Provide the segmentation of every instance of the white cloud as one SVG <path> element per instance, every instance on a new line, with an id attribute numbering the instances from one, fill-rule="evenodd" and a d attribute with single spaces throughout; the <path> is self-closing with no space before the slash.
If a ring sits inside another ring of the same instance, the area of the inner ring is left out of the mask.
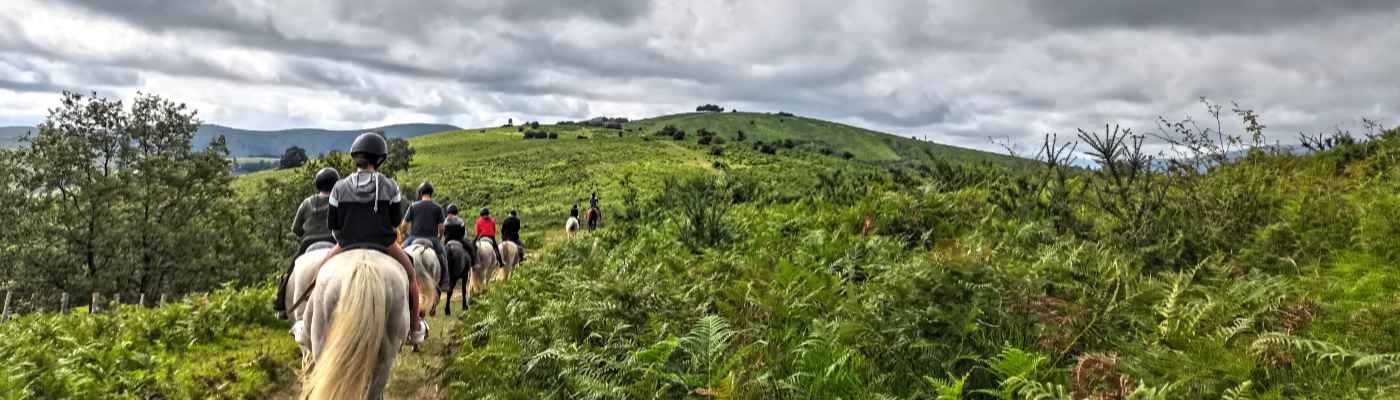
<path id="1" fill-rule="evenodd" d="M 9 0 L 0 5 L 0 88 L 13 96 L 2 102 L 8 122 L 37 123 L 61 87 L 127 95 L 139 90 L 191 103 L 207 121 L 249 128 L 323 127 L 352 128 L 396 122 L 441 122 L 467 126 L 497 125 L 508 119 L 551 121 L 601 115 L 640 117 L 683 111 L 708 102 L 757 111 L 785 110 L 958 145 L 996 149 L 986 138 L 1006 136 L 1030 146 L 1048 131 L 1071 137 L 1076 129 L 1100 129 L 1106 122 L 1152 130 L 1157 116 L 1204 118 L 1197 99 L 1236 100 L 1261 112 L 1273 139 L 1290 140 L 1300 131 L 1323 130 L 1369 117 L 1400 124 L 1400 91 L 1390 82 L 1400 63 L 1393 51 L 1400 38 L 1400 7 L 1384 1 L 1200 3 L 1145 2 L 1107 7 L 1095 0 L 1072 1 L 1056 6 L 1025 0 L 965 1 L 670 1 L 618 0 L 562 4 L 550 1 L 419 2 L 311 1 L 270 2 L 252 0 L 211 2 L 146 0 L 145 7 L 91 0 Z"/>

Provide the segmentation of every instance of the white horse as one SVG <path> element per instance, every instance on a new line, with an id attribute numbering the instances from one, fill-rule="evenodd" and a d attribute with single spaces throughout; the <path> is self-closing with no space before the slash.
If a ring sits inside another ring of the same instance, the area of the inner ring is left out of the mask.
<path id="1" fill-rule="evenodd" d="M 519 246 L 515 243 L 511 241 L 503 241 L 499 247 L 502 260 L 504 264 L 497 271 L 493 280 L 506 281 L 510 278 L 511 274 L 515 268 L 521 261 L 522 252 Z"/>
<path id="2" fill-rule="evenodd" d="M 302 298 L 316 278 L 315 266 L 324 260 L 330 249 L 334 247 L 334 243 L 322 242 L 311 245 L 301 256 L 296 259 L 292 275 L 288 277 L 285 309 L 292 325 L 291 332 L 296 342 L 300 345 L 303 354 L 302 366 L 307 367 L 311 361 L 310 339 L 307 335 L 304 316 L 305 304 L 297 305 L 297 301 Z"/>
<path id="3" fill-rule="evenodd" d="M 426 239 L 415 239 L 404 251 L 409 255 L 413 262 L 417 277 L 419 287 L 420 311 L 424 311 L 434 316 L 440 297 L 440 291 L 438 287 L 441 276 L 440 258 L 432 246 L 432 242 Z"/>
<path id="4" fill-rule="evenodd" d="M 580 230 L 580 222 L 578 218 L 572 216 L 567 219 L 565 226 L 566 233 L 572 234 Z"/>
<path id="5" fill-rule="evenodd" d="M 487 279 L 497 266 L 496 250 L 489 240 L 484 240 L 480 239 L 476 242 L 477 248 L 477 257 L 476 262 L 470 274 L 469 283 L 469 293 L 476 295 L 483 293 L 486 288 Z"/>
<path id="6" fill-rule="evenodd" d="M 300 399 L 382 399 L 392 366 L 409 329 L 408 288 L 408 277 L 399 263 L 392 257 L 377 251 L 357 249 L 346 251 L 325 262 L 316 277 L 314 286 L 302 312 L 307 323 L 313 362 L 303 373 Z"/>

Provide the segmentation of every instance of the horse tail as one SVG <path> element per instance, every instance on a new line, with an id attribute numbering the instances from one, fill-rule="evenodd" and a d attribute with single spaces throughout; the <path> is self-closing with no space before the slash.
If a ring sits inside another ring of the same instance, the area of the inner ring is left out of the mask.
<path id="1" fill-rule="evenodd" d="M 437 288 L 438 280 L 433 275 L 439 271 L 436 267 L 439 262 L 438 256 L 430 246 L 419 245 L 409 247 L 414 249 L 411 255 L 414 262 L 414 269 L 416 274 L 420 292 L 420 304 L 426 304 L 437 295 Z M 429 256 L 429 252 L 434 253 Z"/>
<path id="2" fill-rule="evenodd" d="M 303 384 L 300 400 L 338 399 L 360 399 L 367 398 L 374 371 L 379 364 L 381 347 L 386 335 L 387 315 L 389 306 L 387 297 L 389 292 L 376 266 L 367 260 L 357 260 L 349 276 L 341 285 L 339 299 L 332 314 L 333 319 L 321 353 Z"/>
<path id="3" fill-rule="evenodd" d="M 516 243 L 510 241 L 506 241 L 501 244 L 500 249 L 502 257 L 506 264 L 505 267 L 513 267 L 519 264 L 520 249 Z"/>

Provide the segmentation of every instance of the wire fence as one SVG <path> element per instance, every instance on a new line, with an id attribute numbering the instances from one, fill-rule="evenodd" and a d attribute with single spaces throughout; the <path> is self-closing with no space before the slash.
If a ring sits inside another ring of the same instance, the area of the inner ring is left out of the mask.
<path id="1" fill-rule="evenodd" d="M 58 313 L 67 314 L 77 310 L 85 309 L 89 313 L 96 313 L 112 309 L 119 305 L 134 305 L 146 307 L 159 307 L 171 302 L 175 302 L 186 297 L 180 294 L 163 293 L 149 296 L 145 293 L 124 292 L 90 292 L 73 295 L 68 292 L 62 292 L 55 296 L 50 293 L 46 297 L 37 292 L 24 292 L 11 289 L 4 291 L 3 304 L 0 314 L 0 324 L 18 316 L 45 313 Z"/>

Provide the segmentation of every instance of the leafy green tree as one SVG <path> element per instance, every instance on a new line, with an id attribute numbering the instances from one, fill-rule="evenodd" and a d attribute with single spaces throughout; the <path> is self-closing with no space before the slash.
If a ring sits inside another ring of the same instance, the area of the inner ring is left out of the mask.
<path id="1" fill-rule="evenodd" d="M 379 169 L 386 174 L 392 176 L 399 171 L 407 170 L 410 166 L 412 162 L 412 158 L 417 151 L 411 148 L 407 140 L 403 139 L 388 139 L 389 149 L 389 157 L 385 164 Z"/>
<path id="2" fill-rule="evenodd" d="M 50 261 L 41 280 L 57 287 L 67 287 L 77 276 L 95 284 L 103 281 L 105 269 L 118 261 L 111 255 L 119 245 L 121 233 L 109 228 L 119 225 L 112 203 L 121 197 L 125 188 L 116 175 L 121 168 L 123 152 L 127 151 L 131 141 L 125 129 L 127 117 L 119 101 L 65 92 L 60 107 L 51 110 L 45 121 L 38 126 L 38 133 L 33 139 L 25 161 L 32 172 L 28 187 L 34 195 L 30 199 L 48 223 L 39 224 L 35 237 L 49 242 L 47 254 L 34 254 L 35 259 Z"/>
<path id="3" fill-rule="evenodd" d="M 305 149 L 295 146 L 290 146 L 281 157 L 279 163 L 279 168 L 284 169 L 299 167 L 307 162 L 309 158 L 306 153 Z"/>

